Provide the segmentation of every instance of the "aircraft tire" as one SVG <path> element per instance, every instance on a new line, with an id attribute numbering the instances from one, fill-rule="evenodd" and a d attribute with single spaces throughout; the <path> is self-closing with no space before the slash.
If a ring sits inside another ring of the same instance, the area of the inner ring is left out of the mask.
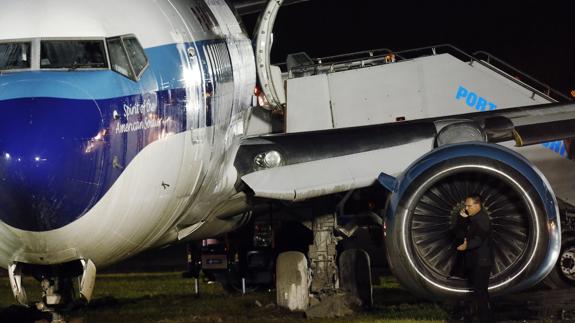
<path id="1" fill-rule="evenodd" d="M 552 289 L 563 289 L 575 287 L 575 236 L 564 236 L 563 238 L 561 251 L 559 257 L 555 266 L 551 273 L 547 276 L 543 282 L 544 285 Z"/>
<path id="2" fill-rule="evenodd" d="M 295 251 L 282 252 L 277 258 L 276 265 L 276 297 L 277 305 L 288 309 L 292 311 L 305 311 L 309 305 L 309 275 L 307 259 L 303 253 Z"/>
<path id="3" fill-rule="evenodd" d="M 371 267 L 369 254 L 365 251 L 360 249 L 350 249 L 343 251 L 339 258 L 339 264 L 340 284 L 342 289 L 351 295 L 356 297 L 361 300 L 362 306 L 368 308 L 373 306 L 373 289 L 371 277 Z"/>

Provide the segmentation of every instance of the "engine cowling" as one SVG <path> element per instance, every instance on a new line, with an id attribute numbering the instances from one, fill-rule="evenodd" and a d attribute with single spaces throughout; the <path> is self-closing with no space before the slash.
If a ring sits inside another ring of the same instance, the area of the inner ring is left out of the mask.
<path id="1" fill-rule="evenodd" d="M 560 248 L 560 222 L 556 198 L 549 183 L 540 171 L 522 156 L 502 146 L 477 142 L 449 145 L 433 150 L 416 161 L 399 177 L 392 181 L 383 173 L 379 181 L 391 191 L 386 220 L 386 244 L 388 260 L 393 273 L 404 286 L 422 296 L 431 297 L 456 297 L 471 291 L 467 280 L 449 276 L 455 257 L 456 250 L 455 239 L 451 231 L 466 196 L 471 193 L 479 193 L 483 200 L 483 206 L 489 215 L 492 226 L 494 257 L 489 286 L 491 294 L 500 294 L 520 290 L 534 285 L 545 277 L 554 267 Z"/>

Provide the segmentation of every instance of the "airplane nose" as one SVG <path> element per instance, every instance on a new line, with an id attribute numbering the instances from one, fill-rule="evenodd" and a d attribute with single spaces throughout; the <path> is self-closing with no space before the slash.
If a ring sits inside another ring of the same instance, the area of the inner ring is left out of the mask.
<path id="1" fill-rule="evenodd" d="M 47 86 L 36 81 L 29 84 L 21 82 L 0 86 L 0 220 L 15 228 L 31 231 L 49 231 L 65 226 L 81 216 L 94 205 L 102 185 L 104 149 L 102 116 L 96 101 L 89 99 L 84 100 L 49 97 L 26 97 L 3 99 L 8 93 L 28 87 Z M 59 93 L 85 92 L 71 85 L 58 84 Z"/>

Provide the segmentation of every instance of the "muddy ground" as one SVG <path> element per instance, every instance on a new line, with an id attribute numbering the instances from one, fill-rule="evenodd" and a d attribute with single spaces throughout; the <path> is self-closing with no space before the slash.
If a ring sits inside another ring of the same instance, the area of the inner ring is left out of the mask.
<path id="1" fill-rule="evenodd" d="M 374 290 L 375 307 L 370 310 L 363 310 L 347 317 L 320 319 L 306 319 L 304 313 L 291 313 L 274 305 L 275 291 L 252 292 L 245 295 L 226 293 L 219 284 L 201 283 L 201 296 L 193 295 L 193 280 L 182 278 L 181 272 L 171 273 L 135 274 L 105 274 L 98 277 L 93 301 L 86 307 L 73 310 L 64 315 L 67 321 L 80 323 L 95 322 L 161 322 L 165 323 L 186 322 L 416 322 L 436 322 L 455 321 L 459 316 L 455 313 L 452 304 L 419 299 L 400 287 L 392 276 L 383 276 Z M 493 299 L 496 321 L 522 322 L 529 321 L 575 321 L 575 289 L 556 291 L 535 291 Z M 48 322 L 42 314 L 29 308 L 14 305 L 7 279 L 3 279 L 0 285 L 0 322 Z M 30 299 L 39 299 L 38 284 L 31 279 L 26 279 L 25 284 L 29 291 Z"/>

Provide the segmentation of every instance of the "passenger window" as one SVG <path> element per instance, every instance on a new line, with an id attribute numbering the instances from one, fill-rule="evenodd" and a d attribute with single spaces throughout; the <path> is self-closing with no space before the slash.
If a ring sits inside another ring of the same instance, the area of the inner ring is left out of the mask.
<path id="1" fill-rule="evenodd" d="M 148 64 L 147 58 L 143 49 L 135 37 L 127 37 L 123 38 L 127 53 L 132 65 L 134 73 L 139 77 L 147 66 Z"/>
<path id="2" fill-rule="evenodd" d="M 107 39 L 112 71 L 113 70 L 135 81 L 141 76 L 148 65 L 148 60 L 143 48 L 134 36 L 129 35 L 127 36 L 121 36 Z"/>
<path id="3" fill-rule="evenodd" d="M 134 75 L 131 68 L 127 55 L 123 47 L 121 38 L 113 38 L 107 40 L 109 56 L 110 56 L 111 65 L 111 69 L 131 79 L 135 79 Z"/>
<path id="4" fill-rule="evenodd" d="M 31 42 L 9 42 L 7 43 L 0 43 L 0 70 L 6 70 L 25 69 L 30 68 L 31 54 Z"/>
<path id="5" fill-rule="evenodd" d="M 42 40 L 40 52 L 40 68 L 59 69 L 65 68 L 68 69 L 97 69 L 108 68 L 108 65 L 105 52 L 105 48 L 103 40 Z"/>

